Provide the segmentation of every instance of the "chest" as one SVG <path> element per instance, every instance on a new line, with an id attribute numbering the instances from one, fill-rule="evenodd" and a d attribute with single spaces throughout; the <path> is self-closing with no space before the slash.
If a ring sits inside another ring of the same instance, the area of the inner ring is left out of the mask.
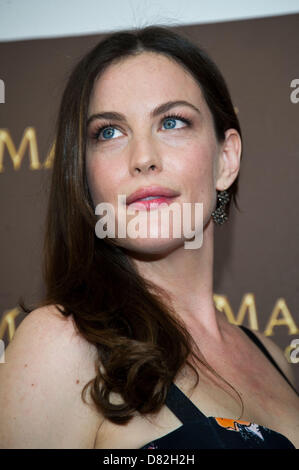
<path id="1" fill-rule="evenodd" d="M 247 422 L 259 424 L 282 434 L 290 440 L 299 449 L 299 399 L 290 388 L 284 379 L 263 355 L 254 350 L 249 355 L 251 361 L 240 359 L 245 351 L 236 358 L 232 359 L 230 354 L 223 356 L 220 362 L 218 355 L 209 359 L 209 364 L 225 379 L 227 385 L 207 371 L 199 371 L 199 383 L 193 390 L 194 376 L 185 368 L 176 376 L 175 383 L 179 388 L 206 417 L 216 417 L 228 419 L 237 419 L 241 413 L 240 401 L 229 385 L 230 384 L 240 393 L 244 406 L 244 411 L 241 420 Z M 144 416 L 136 415 L 127 425 L 121 426 L 105 421 L 97 438 L 95 448 L 140 448 L 148 442 L 158 439 L 179 428 L 183 424 L 178 418 L 165 404 L 157 414 Z"/>

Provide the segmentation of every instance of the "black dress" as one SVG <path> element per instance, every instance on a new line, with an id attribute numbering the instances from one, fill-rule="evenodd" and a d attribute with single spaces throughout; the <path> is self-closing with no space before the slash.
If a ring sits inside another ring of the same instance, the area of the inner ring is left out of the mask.
<path id="1" fill-rule="evenodd" d="M 165 403 L 168 407 L 178 418 L 183 423 L 180 427 L 165 435 L 144 445 L 141 449 L 259 449 L 296 449 L 291 441 L 283 435 L 275 431 L 252 422 L 212 417 L 206 417 L 176 385 L 172 383 L 168 392 Z M 281 370 L 267 350 L 254 333 L 246 327 L 240 326 L 243 330 L 255 343 L 278 370 L 293 389 L 298 393 Z"/>

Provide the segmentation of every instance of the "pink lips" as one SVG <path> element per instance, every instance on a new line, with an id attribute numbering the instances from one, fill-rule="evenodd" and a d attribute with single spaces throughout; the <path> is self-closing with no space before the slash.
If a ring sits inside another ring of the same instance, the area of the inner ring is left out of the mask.
<path id="1" fill-rule="evenodd" d="M 157 198 L 148 200 L 137 200 L 130 204 L 129 206 L 134 209 L 147 210 L 155 209 L 160 205 L 164 203 L 169 204 L 173 202 L 174 197 L 169 198 L 163 197 L 158 197 L 157 195 Z"/>
<path id="2" fill-rule="evenodd" d="M 151 204 L 155 206 L 164 203 L 171 204 L 173 198 L 179 195 L 178 192 L 168 188 L 157 186 L 146 187 L 140 188 L 129 196 L 126 201 L 127 205 L 134 203 L 134 207 L 138 208 L 144 208 L 149 209 Z M 143 201 L 143 199 L 152 196 L 157 196 L 155 198 Z"/>

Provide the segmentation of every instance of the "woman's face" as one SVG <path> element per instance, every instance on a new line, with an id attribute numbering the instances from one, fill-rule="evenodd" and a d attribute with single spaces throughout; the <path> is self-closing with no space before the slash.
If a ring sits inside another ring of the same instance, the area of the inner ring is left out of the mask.
<path id="1" fill-rule="evenodd" d="M 116 243 L 130 250 L 146 253 L 160 253 L 171 250 L 182 245 L 186 239 L 182 229 L 178 238 L 172 235 L 173 223 L 169 217 L 169 236 L 165 238 L 151 236 L 132 238 L 126 234 L 126 238 L 117 238 L 118 226 L 126 214 L 126 226 L 138 215 L 140 223 L 153 230 L 153 225 L 158 225 L 160 231 L 163 223 L 161 219 L 149 220 L 150 213 L 163 211 L 160 207 L 149 210 L 138 210 L 133 214 L 129 214 L 128 206 L 124 203 L 118 208 L 118 194 L 129 196 L 138 189 L 151 186 L 161 186 L 175 191 L 177 196 L 171 200 L 178 203 L 182 214 L 182 203 L 189 203 L 194 208 L 194 202 L 203 202 L 203 228 L 207 224 L 215 207 L 218 160 L 220 148 L 215 136 L 211 113 L 195 80 L 183 67 L 163 55 L 150 52 L 145 52 L 109 66 L 95 82 L 89 103 L 88 118 L 96 114 L 112 112 L 123 116 L 106 119 L 97 116 L 89 122 L 88 129 L 88 138 L 86 150 L 86 166 L 89 189 L 95 206 L 103 202 L 110 203 L 115 210 Z M 155 109 L 166 103 L 183 101 L 187 104 L 177 104 L 169 107 L 167 111 L 152 114 Z M 99 133 L 98 129 L 103 126 L 108 126 Z M 194 229 L 194 210 L 193 209 L 192 223 Z M 176 114 L 180 117 L 167 117 Z"/>

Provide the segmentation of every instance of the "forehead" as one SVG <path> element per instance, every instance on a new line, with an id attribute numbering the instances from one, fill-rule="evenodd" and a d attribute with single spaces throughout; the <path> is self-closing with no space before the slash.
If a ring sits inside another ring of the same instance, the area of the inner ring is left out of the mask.
<path id="1" fill-rule="evenodd" d="M 148 107 L 148 111 L 160 103 L 173 100 L 186 100 L 205 108 L 207 110 L 199 84 L 193 77 L 184 67 L 165 55 L 152 52 L 144 52 L 135 56 L 128 57 L 109 66 L 100 76 L 95 82 L 91 93 L 89 107 L 91 112 L 96 112 L 100 109 L 118 110 L 123 106 L 129 109 L 133 106 L 136 111 Z"/>

